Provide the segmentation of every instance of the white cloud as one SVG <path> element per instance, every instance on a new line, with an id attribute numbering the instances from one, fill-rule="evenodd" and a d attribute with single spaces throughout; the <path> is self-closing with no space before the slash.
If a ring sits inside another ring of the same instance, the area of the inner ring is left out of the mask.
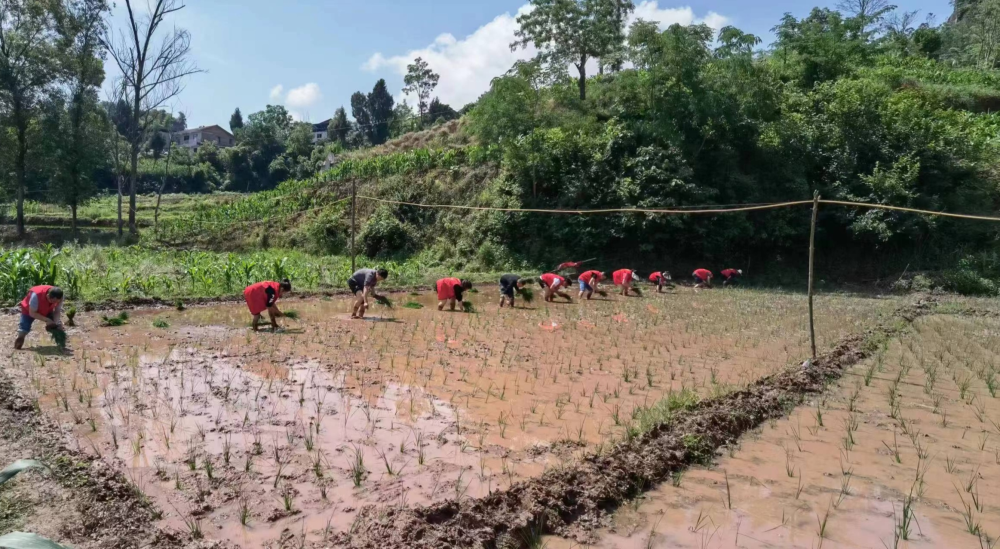
<path id="1" fill-rule="evenodd" d="M 472 34 L 460 40 L 448 33 L 438 36 L 433 43 L 424 48 L 407 52 L 406 54 L 387 57 L 380 52 L 372 55 L 362 67 L 366 71 L 375 72 L 386 68 L 399 75 L 405 75 L 408 65 L 417 57 L 422 57 L 436 73 L 441 74 L 440 82 L 434 93 L 444 102 L 458 108 L 477 99 L 483 93 L 489 89 L 492 79 L 507 72 L 516 61 L 533 58 L 537 52 L 532 48 L 512 52 L 509 44 L 515 40 L 514 33 L 517 28 L 516 15 L 505 13 L 479 28 Z M 517 13 L 523 13 L 524 6 Z"/>
<path id="2" fill-rule="evenodd" d="M 533 47 L 511 51 L 510 44 L 515 41 L 515 31 L 519 28 L 515 18 L 530 9 L 530 4 L 525 4 L 513 15 L 506 13 L 497 17 L 461 40 L 449 33 L 441 34 L 428 46 L 399 55 L 387 56 L 381 52 L 374 53 L 361 67 L 364 71 L 375 72 L 386 69 L 400 76 L 406 75 L 408 65 L 417 57 L 423 58 L 436 73 L 440 74 L 440 82 L 434 93 L 444 102 L 457 109 L 472 101 L 488 90 L 493 79 L 506 73 L 516 61 L 531 59 L 538 53 Z M 640 18 L 657 23 L 662 30 L 675 23 L 686 25 L 704 23 L 717 30 L 729 23 L 729 18 L 710 11 L 703 17 L 697 17 L 691 7 L 660 8 L 657 0 L 643 0 L 637 7 L 628 24 Z M 593 75 L 597 64 L 592 62 L 588 72 Z"/>
<path id="3" fill-rule="evenodd" d="M 687 25 L 703 23 L 716 30 L 728 25 L 731 21 L 726 17 L 711 11 L 701 18 L 697 17 L 690 6 L 671 8 L 660 8 L 657 0 L 643 0 L 636 8 L 629 21 L 629 25 L 640 19 L 652 22 L 656 22 L 661 30 L 675 24 Z"/>
<path id="4" fill-rule="evenodd" d="M 272 103 L 281 103 L 282 99 L 283 91 L 284 89 L 282 85 L 278 85 L 271 89 L 269 97 Z"/>
<path id="5" fill-rule="evenodd" d="M 322 95 L 319 85 L 315 83 L 309 83 L 300 87 L 290 90 L 287 95 L 286 102 L 287 106 L 296 109 L 300 109 L 307 108 L 316 104 L 322 99 Z"/>

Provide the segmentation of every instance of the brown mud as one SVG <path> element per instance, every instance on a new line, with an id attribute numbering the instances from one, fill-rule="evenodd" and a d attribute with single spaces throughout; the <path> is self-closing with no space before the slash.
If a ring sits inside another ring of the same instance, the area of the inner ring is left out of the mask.
<path id="1" fill-rule="evenodd" d="M 23 473 L 0 489 L 0 525 L 34 533 L 69 544 L 79 549 L 99 549 L 125 547 L 146 547 L 152 549 L 179 549 L 193 546 L 178 538 L 165 533 L 155 526 L 157 511 L 150 501 L 116 468 L 100 459 L 66 447 L 63 434 L 56 425 L 38 412 L 30 401 L 20 396 L 4 373 L 0 374 L 0 468 L 19 459 L 29 457 L 43 461 L 50 469 L 44 472 L 33 471 Z M 214 547 L 218 544 L 205 544 L 200 547 Z"/>
<path id="2" fill-rule="evenodd" d="M 608 299 L 497 310 L 493 294 L 474 294 L 479 314 L 437 312 L 433 295 L 408 298 L 424 305 L 423 310 L 376 308 L 365 322 L 348 320 L 349 300 L 290 300 L 282 305 L 297 309 L 301 316 L 279 334 L 249 332 L 245 306 L 208 305 L 183 311 L 138 310 L 124 327 L 101 327 L 97 315 L 81 314 L 69 335 L 74 354 L 58 355 L 38 329 L 28 337 L 27 352 L 14 354 L 8 375 L 24 396 L 60 427 L 70 446 L 117 469 L 163 514 L 157 525 L 176 539 L 225 540 L 245 548 L 321 547 L 356 536 L 359 543 L 381 544 L 380 534 L 357 518 L 388 509 L 468 507 L 472 502 L 501 497 L 498 491 L 513 487 L 511 506 L 524 495 L 523 480 L 576 468 L 580 457 L 592 473 L 604 474 L 590 456 L 619 438 L 636 438 L 629 415 L 672 395 L 693 394 L 708 398 L 743 386 L 754 392 L 757 380 L 784 370 L 808 349 L 804 304 L 795 296 L 741 290 L 733 292 L 685 292 L 642 299 Z M 826 315 L 817 322 L 823 348 L 891 314 L 894 301 L 830 296 L 819 300 Z M 628 483 L 634 463 L 608 463 L 612 486 L 592 485 L 614 496 L 615 484 Z M 558 531 L 585 537 L 596 525 L 567 518 Z M 469 537 L 458 537 L 453 547 L 494 538 L 471 529 Z M 703 442 L 688 438 L 684 451 L 702 452 Z M 599 516 L 585 507 L 562 513 Z M 561 499 L 554 484 L 544 497 Z M 639 459 L 618 449 L 619 458 Z M 538 519 L 529 513 L 522 524 Z M 13 331 L 12 317 L 3 326 Z"/>
<path id="3" fill-rule="evenodd" d="M 782 416 L 809 395 L 820 393 L 830 382 L 840 378 L 846 370 L 872 355 L 879 342 L 899 333 L 900 326 L 889 323 L 845 339 L 831 351 L 796 368 L 763 378 L 745 389 L 717 398 L 706 399 L 689 410 L 678 411 L 672 420 L 630 440 L 619 442 L 609 452 L 590 455 L 569 466 L 548 470 L 539 477 L 520 482 L 507 489 L 476 500 L 454 500 L 430 506 L 415 508 L 370 506 L 362 510 L 349 533 L 341 535 L 339 543 L 352 547 L 380 548 L 447 547 L 523 547 L 547 532 L 582 543 L 594 542 L 594 530 L 606 524 L 611 513 L 624 502 L 661 483 L 691 464 L 709 462 L 721 446 L 735 443 L 740 436 L 768 420 Z M 909 323 L 931 310 L 930 302 L 922 301 L 899 310 L 895 316 Z"/>

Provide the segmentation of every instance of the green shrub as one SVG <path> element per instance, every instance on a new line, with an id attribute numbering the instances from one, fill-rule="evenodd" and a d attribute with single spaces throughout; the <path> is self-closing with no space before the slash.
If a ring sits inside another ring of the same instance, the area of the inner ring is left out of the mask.
<path id="1" fill-rule="evenodd" d="M 411 251 L 414 244 L 414 240 L 411 229 L 399 221 L 390 209 L 385 207 L 380 207 L 369 219 L 358 235 L 358 239 L 361 246 L 361 250 L 367 257 L 387 257 Z"/>

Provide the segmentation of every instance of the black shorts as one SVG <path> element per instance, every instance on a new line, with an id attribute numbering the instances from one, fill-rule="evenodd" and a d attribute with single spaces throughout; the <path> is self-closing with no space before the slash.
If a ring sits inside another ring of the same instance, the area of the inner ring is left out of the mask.
<path id="1" fill-rule="evenodd" d="M 501 285 L 500 290 L 501 295 L 509 298 L 514 299 L 515 295 L 515 291 L 514 287 L 510 287 Z"/>
<path id="2" fill-rule="evenodd" d="M 352 294 L 356 295 L 356 294 L 364 289 L 353 279 L 349 279 L 348 282 L 349 289 L 351 290 Z"/>

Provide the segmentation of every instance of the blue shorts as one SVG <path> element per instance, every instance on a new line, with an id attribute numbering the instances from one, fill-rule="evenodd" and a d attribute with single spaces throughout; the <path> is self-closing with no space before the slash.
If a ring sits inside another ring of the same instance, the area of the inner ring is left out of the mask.
<path id="1" fill-rule="evenodd" d="M 30 332 L 32 325 L 35 321 L 33 317 L 21 313 L 18 330 L 22 334 L 26 334 Z M 47 318 L 54 320 L 54 312 L 47 315 Z"/>
<path id="2" fill-rule="evenodd" d="M 583 280 L 582 279 L 578 281 L 579 283 L 579 287 L 581 292 L 592 292 L 594 291 L 592 287 Z"/>
<path id="3" fill-rule="evenodd" d="M 706 281 L 697 276 L 694 276 L 695 282 L 697 284 L 702 284 L 706 283 Z"/>

